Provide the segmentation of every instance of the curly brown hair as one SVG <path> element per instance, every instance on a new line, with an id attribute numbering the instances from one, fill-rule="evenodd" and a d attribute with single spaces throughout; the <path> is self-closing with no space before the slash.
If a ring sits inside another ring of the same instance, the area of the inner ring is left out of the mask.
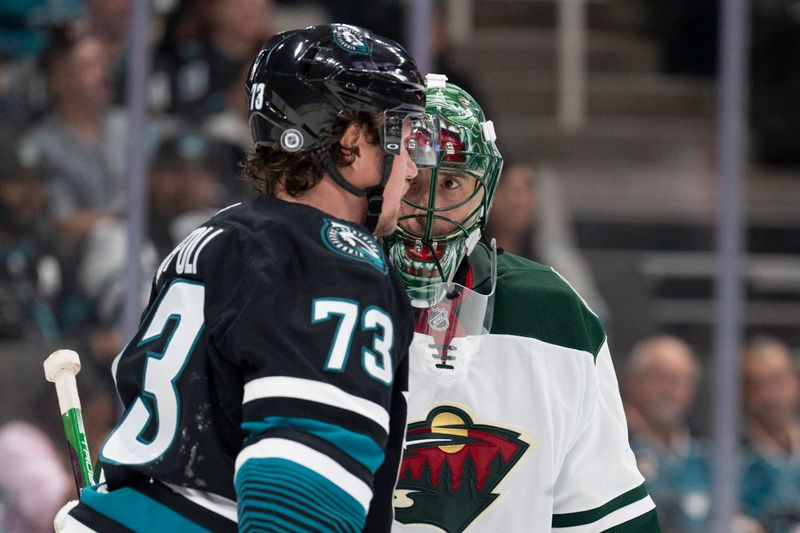
<path id="1" fill-rule="evenodd" d="M 290 196 L 296 197 L 316 186 L 321 179 L 325 171 L 318 151 L 309 151 L 287 152 L 276 146 L 261 146 L 248 153 L 243 164 L 242 175 L 256 191 L 268 196 L 275 196 L 280 189 Z M 340 141 L 349 124 L 355 124 L 364 131 L 368 142 L 373 145 L 379 143 L 379 128 L 382 127 L 383 118 L 382 114 L 374 115 L 363 112 L 344 112 L 336 120 L 328 131 L 322 135 L 321 149 L 329 152 L 336 167 L 345 167 L 351 165 L 358 151 L 341 146 Z"/>

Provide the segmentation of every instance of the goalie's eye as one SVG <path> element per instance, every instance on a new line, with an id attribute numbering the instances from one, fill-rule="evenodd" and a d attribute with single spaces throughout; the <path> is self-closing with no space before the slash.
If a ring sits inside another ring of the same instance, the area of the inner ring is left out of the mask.
<path id="1" fill-rule="evenodd" d="M 455 190 L 461 187 L 460 182 L 456 179 L 449 176 L 445 176 L 440 182 L 442 188 L 449 190 Z"/>

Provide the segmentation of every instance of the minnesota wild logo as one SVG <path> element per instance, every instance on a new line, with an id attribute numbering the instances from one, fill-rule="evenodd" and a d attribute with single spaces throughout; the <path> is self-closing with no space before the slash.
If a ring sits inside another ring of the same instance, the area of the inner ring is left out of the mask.
<path id="1" fill-rule="evenodd" d="M 394 503 L 396 520 L 403 524 L 426 524 L 434 526 L 447 533 L 463 531 L 483 513 L 500 495 L 492 491 L 507 476 L 529 447 L 518 432 L 495 426 L 474 423 L 466 412 L 453 406 L 441 406 L 432 410 L 425 421 L 408 424 L 407 445 L 402 462 Z"/>

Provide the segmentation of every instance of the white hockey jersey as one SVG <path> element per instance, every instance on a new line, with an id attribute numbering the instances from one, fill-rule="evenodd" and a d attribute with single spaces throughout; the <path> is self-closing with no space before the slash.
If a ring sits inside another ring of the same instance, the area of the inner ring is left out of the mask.
<path id="1" fill-rule="evenodd" d="M 494 320 L 490 334 L 448 339 L 447 365 L 441 362 L 441 341 L 417 332 L 410 351 L 409 416 L 406 447 L 395 494 L 395 531 L 494 532 L 660 532 L 655 510 L 628 444 L 627 429 L 615 374 L 604 333 L 596 317 L 553 269 L 505 253 L 499 257 Z M 488 251 L 480 247 L 470 258 L 477 292 L 488 282 Z"/>

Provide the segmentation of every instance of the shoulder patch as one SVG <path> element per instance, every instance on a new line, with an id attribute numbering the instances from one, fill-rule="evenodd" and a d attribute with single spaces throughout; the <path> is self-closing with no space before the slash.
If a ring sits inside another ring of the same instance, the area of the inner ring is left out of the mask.
<path id="1" fill-rule="evenodd" d="M 321 231 L 321 238 L 326 247 L 343 257 L 370 264 L 383 274 L 388 274 L 387 263 L 380 246 L 372 235 L 355 227 L 337 222 L 326 218 Z"/>

